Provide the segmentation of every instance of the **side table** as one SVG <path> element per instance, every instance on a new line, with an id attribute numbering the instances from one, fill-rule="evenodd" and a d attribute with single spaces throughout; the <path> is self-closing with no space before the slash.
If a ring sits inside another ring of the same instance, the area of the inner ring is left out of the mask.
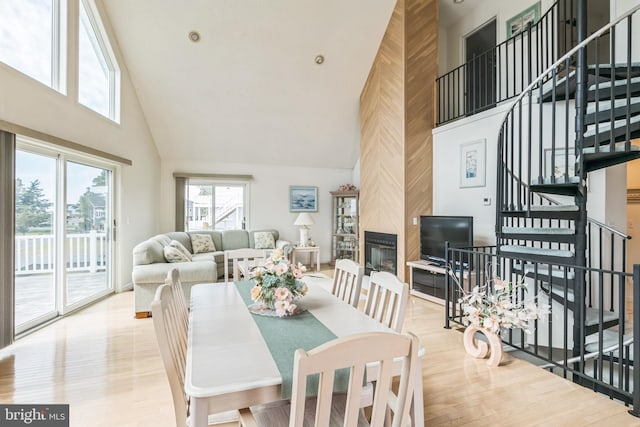
<path id="1" fill-rule="evenodd" d="M 314 246 L 312 247 L 309 246 L 305 247 L 294 247 L 292 253 L 292 262 L 294 265 L 301 254 L 308 254 L 308 260 L 311 265 L 312 263 L 312 255 L 315 254 L 316 260 L 316 271 L 320 272 L 320 250 L 319 246 Z"/>

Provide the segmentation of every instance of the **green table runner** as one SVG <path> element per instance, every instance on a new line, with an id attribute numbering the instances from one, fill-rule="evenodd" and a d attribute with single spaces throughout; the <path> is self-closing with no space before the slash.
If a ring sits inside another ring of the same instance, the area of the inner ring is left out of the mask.
<path id="1" fill-rule="evenodd" d="M 289 317 L 271 317 L 251 314 L 263 336 L 282 377 L 282 399 L 291 399 L 293 369 L 293 357 L 296 349 L 301 348 L 307 351 L 336 338 L 336 336 L 314 316 L 308 310 L 303 313 Z M 349 373 L 349 369 L 343 369 L 336 372 L 334 380 L 334 392 L 347 392 Z M 253 304 L 250 294 L 250 290 L 254 285 L 252 281 L 234 282 L 240 295 L 247 306 Z M 313 396 L 317 394 L 319 375 L 314 375 L 307 378 L 307 396 Z M 305 298 L 301 298 L 302 306 Z"/>

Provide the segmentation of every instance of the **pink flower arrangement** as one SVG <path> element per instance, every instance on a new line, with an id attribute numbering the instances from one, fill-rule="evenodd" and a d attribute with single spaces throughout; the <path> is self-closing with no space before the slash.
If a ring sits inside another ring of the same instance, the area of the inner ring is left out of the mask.
<path id="1" fill-rule="evenodd" d="M 518 296 L 518 290 L 526 290 L 526 283 L 512 283 L 497 278 L 493 279 L 493 289 L 491 290 L 487 287 L 476 287 L 457 301 L 462 305 L 465 324 L 472 324 L 486 329 L 497 334 L 503 328 L 511 329 L 520 328 L 530 334 L 530 321 L 540 319 L 549 312 L 549 306 L 545 304 L 538 304 L 534 301 L 525 301 Z"/>
<path id="2" fill-rule="evenodd" d="M 308 289 L 306 284 L 300 280 L 306 270 L 304 266 L 300 263 L 293 265 L 284 257 L 282 249 L 275 249 L 267 260 L 264 266 L 256 268 L 252 273 L 251 280 L 255 281 L 255 286 L 251 290 L 251 297 L 253 301 L 261 303 L 266 307 L 273 309 L 278 316 L 282 317 L 295 314 L 298 308 L 294 301 L 306 294 Z"/>

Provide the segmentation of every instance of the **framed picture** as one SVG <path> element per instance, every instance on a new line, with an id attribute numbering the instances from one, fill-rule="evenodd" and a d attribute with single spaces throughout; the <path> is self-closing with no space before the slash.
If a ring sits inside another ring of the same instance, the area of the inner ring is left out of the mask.
<path id="1" fill-rule="evenodd" d="M 540 2 L 538 2 L 506 21 L 507 38 L 510 38 L 522 31 L 526 30 L 529 25 L 533 25 L 539 20 L 540 16 Z"/>
<path id="2" fill-rule="evenodd" d="M 565 149 L 555 149 L 555 151 L 549 148 L 544 150 L 544 176 L 547 177 L 555 176 L 557 178 L 564 176 L 566 165 L 567 154 Z M 568 160 L 569 164 L 567 172 L 570 177 L 575 175 L 575 150 L 573 147 L 569 147 Z M 553 175 L 551 170 L 552 158 L 553 154 Z"/>
<path id="3" fill-rule="evenodd" d="M 309 186 L 289 186 L 289 208 L 290 212 L 302 212 L 306 211 L 311 212 L 316 212 L 318 208 L 317 187 Z"/>
<path id="4" fill-rule="evenodd" d="M 472 187 L 485 187 L 486 163 L 486 139 L 470 142 L 461 145 L 460 152 L 460 178 L 459 185 L 461 188 Z"/>

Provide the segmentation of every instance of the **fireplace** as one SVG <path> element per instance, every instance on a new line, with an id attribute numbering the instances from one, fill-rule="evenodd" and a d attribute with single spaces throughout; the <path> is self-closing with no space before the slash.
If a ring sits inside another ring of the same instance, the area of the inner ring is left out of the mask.
<path id="1" fill-rule="evenodd" d="M 365 274 L 370 276 L 371 272 L 380 271 L 384 271 L 397 274 L 397 235 L 393 234 L 380 233 L 376 232 L 364 231 Z"/>

